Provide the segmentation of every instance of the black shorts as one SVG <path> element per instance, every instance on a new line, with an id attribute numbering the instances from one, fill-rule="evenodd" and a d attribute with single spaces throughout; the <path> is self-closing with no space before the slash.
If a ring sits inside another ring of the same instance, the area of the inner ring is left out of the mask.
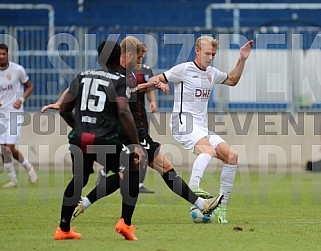
<path id="1" fill-rule="evenodd" d="M 72 170 L 75 175 L 75 170 L 83 170 L 83 173 L 90 174 L 94 172 L 93 167 L 95 161 L 103 166 L 106 173 L 110 171 L 116 173 L 121 171 L 122 172 L 129 167 L 130 157 L 130 153 L 129 149 L 118 140 L 111 140 L 103 142 L 99 142 L 95 141 L 94 144 L 85 146 L 86 150 L 84 152 L 84 145 L 79 141 L 81 140 L 73 139 L 69 141 L 70 145 L 70 149 L 72 160 Z"/>
<path id="2" fill-rule="evenodd" d="M 148 163 L 151 163 L 154 159 L 159 153 L 160 147 L 161 146 L 160 143 L 153 141 L 153 139 L 149 136 L 151 135 L 146 135 L 143 137 L 139 137 L 140 143 L 142 147 L 146 150 L 148 157 Z"/>
<path id="3" fill-rule="evenodd" d="M 147 134 L 139 134 L 139 140 L 141 145 L 146 152 L 145 154 L 148 155 L 145 157 L 148 157 L 148 162 L 146 163 L 151 163 L 158 154 L 160 149 L 160 143 L 153 141 L 153 139 Z M 126 145 L 130 145 L 130 142 L 128 138 L 122 138 L 122 143 Z"/>

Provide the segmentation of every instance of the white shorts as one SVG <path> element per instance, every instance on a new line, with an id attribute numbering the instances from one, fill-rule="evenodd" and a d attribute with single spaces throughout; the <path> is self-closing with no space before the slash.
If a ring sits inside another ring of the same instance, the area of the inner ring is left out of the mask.
<path id="1" fill-rule="evenodd" d="M 178 141 L 185 149 L 193 151 L 195 146 L 200 139 L 207 137 L 210 143 L 213 147 L 215 149 L 220 143 L 225 142 L 221 137 L 213 132 L 208 130 L 207 124 L 207 120 L 203 119 L 202 121 L 190 120 L 190 124 L 188 118 L 181 116 L 181 122 L 178 116 L 172 116 L 170 122 L 171 132 L 176 141 Z"/>
<path id="2" fill-rule="evenodd" d="M 0 144 L 12 144 L 14 145 L 18 143 L 19 141 L 21 130 L 21 125 L 23 122 L 23 116 L 18 116 L 15 118 L 10 119 L 8 118 L 0 118 Z"/>

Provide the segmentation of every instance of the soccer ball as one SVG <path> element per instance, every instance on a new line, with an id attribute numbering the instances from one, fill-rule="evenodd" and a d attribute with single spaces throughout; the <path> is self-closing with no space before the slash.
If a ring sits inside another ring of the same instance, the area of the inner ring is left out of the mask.
<path id="1" fill-rule="evenodd" d="M 194 205 L 190 208 L 190 216 L 193 222 L 196 223 L 209 223 L 213 220 L 215 216 L 215 212 L 213 211 L 210 216 L 204 215 L 203 215 L 199 208 Z"/>

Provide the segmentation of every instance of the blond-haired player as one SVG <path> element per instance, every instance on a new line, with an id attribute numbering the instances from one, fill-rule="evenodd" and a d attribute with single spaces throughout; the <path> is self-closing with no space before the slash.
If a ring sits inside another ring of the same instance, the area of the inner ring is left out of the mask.
<path id="1" fill-rule="evenodd" d="M 191 188 L 197 195 L 205 197 L 211 197 L 209 193 L 200 188 L 200 184 L 205 170 L 213 157 L 220 159 L 224 163 L 220 179 L 220 194 L 224 195 L 220 207 L 216 209 L 219 223 L 227 223 L 226 207 L 234 182 L 238 160 L 238 153 L 234 150 L 218 135 L 208 130 L 207 111 L 208 101 L 214 84 L 224 84 L 230 86 L 234 86 L 239 82 L 247 59 L 254 44 L 252 40 L 247 42 L 240 50 L 240 56 L 234 68 L 228 74 L 210 66 L 217 52 L 219 42 L 210 36 L 204 35 L 197 39 L 195 45 L 195 50 L 196 56 L 194 61 L 179 64 L 159 75 L 151 78 L 151 81 L 174 82 L 174 104 L 170 122 L 173 137 L 186 149 L 190 150 L 198 156 L 194 162 L 189 184 Z"/>

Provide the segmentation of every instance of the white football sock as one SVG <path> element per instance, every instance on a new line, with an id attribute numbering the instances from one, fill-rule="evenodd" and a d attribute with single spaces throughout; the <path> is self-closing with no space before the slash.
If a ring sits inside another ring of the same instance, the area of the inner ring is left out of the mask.
<path id="1" fill-rule="evenodd" d="M 202 179 L 204 172 L 212 158 L 212 157 L 210 154 L 206 153 L 203 153 L 199 154 L 195 161 L 194 160 L 192 172 L 189 183 L 189 187 L 194 188 L 198 188 Z"/>
<path id="2" fill-rule="evenodd" d="M 17 179 L 15 170 L 13 164 L 13 162 L 8 162 L 10 163 L 4 163 L 4 167 L 11 181 L 17 182 Z"/>
<path id="3" fill-rule="evenodd" d="M 222 205 L 226 205 L 228 203 L 229 197 L 231 193 L 233 186 L 235 178 L 237 165 L 234 165 L 224 164 L 222 170 L 220 178 L 220 194 L 223 194 L 224 196 L 221 203 Z"/>
<path id="4" fill-rule="evenodd" d="M 92 204 L 87 197 L 84 197 L 83 200 L 83 205 L 86 210 L 91 204 Z"/>
<path id="5" fill-rule="evenodd" d="M 196 206 L 201 210 L 203 210 L 205 205 L 205 200 L 203 198 L 197 197 L 199 198 L 195 201 L 194 205 Z"/>
<path id="6" fill-rule="evenodd" d="M 31 165 L 31 164 L 28 159 L 24 158 L 24 161 L 22 163 L 23 167 L 27 170 L 29 170 L 29 169 Z"/>

